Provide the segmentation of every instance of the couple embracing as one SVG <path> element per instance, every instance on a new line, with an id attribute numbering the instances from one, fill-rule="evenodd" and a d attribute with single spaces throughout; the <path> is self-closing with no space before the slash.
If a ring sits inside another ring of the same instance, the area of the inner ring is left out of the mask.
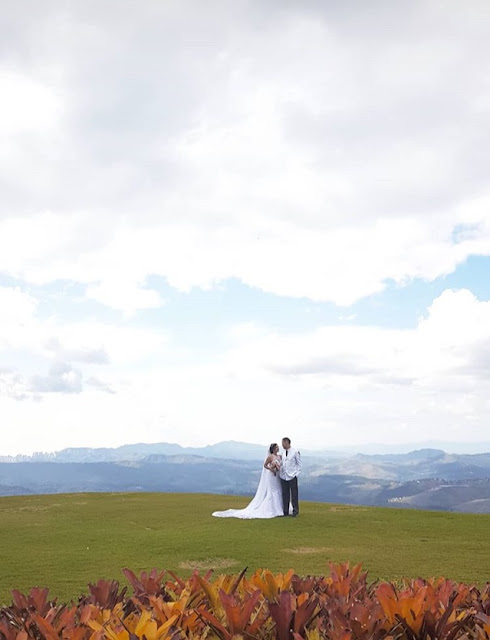
<path id="1" fill-rule="evenodd" d="M 286 437 L 282 439 L 283 454 L 279 454 L 279 446 L 275 443 L 271 444 L 263 466 L 261 477 L 255 496 L 245 509 L 233 509 L 215 512 L 211 515 L 218 517 L 234 517 L 243 519 L 270 518 L 281 516 L 297 516 L 299 512 L 298 493 L 298 479 L 302 465 L 300 452 L 291 447 L 291 440 Z"/>

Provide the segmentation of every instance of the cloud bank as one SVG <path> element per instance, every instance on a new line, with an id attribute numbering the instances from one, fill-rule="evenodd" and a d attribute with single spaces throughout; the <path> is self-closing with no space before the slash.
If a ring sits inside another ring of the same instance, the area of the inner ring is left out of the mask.
<path id="1" fill-rule="evenodd" d="M 135 432 L 147 439 L 173 439 L 198 444 L 228 437 L 258 439 L 274 424 L 322 444 L 385 439 L 397 441 L 430 433 L 460 438 L 484 438 L 489 372 L 488 296 L 476 296 L 472 280 L 436 294 L 412 329 L 332 320 L 288 333 L 278 316 L 273 327 L 261 322 L 226 327 L 213 339 L 196 303 L 195 324 L 206 337 L 196 350 L 178 338 L 170 292 L 186 293 L 191 307 L 198 292 L 217 291 L 232 280 L 271 296 L 296 300 L 297 305 L 330 304 L 349 318 L 354 304 L 419 281 L 427 286 L 461 269 L 472 256 L 490 257 L 490 133 L 490 96 L 485 61 L 490 57 L 490 7 L 485 1 L 388 3 L 248 2 L 149 2 L 141 12 L 128 0 L 34 3 L 24 0 L 5 6 L 0 53 L 0 185 L 0 408 L 7 419 L 11 450 L 24 446 L 20 433 L 30 431 L 32 448 L 56 448 L 76 442 L 72 433 L 84 433 L 82 441 L 104 444 L 128 442 Z M 44 425 L 34 436 L 33 424 Z"/>

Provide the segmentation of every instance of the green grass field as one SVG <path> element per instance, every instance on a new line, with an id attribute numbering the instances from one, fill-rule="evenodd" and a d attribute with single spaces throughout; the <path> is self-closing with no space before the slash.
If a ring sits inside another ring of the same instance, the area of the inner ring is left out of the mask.
<path id="1" fill-rule="evenodd" d="M 86 592 L 86 585 L 101 578 L 114 578 L 124 583 L 122 569 L 127 566 L 137 572 L 155 567 L 170 569 L 187 576 L 194 568 L 202 569 L 213 568 L 219 573 L 234 573 L 246 566 L 251 570 L 265 566 L 276 572 L 294 568 L 298 574 L 325 574 L 328 561 L 362 562 L 371 580 L 440 576 L 481 585 L 490 579 L 490 516 L 309 503 L 302 502 L 300 517 L 244 521 L 233 519 L 217 519 L 210 516 L 213 510 L 244 506 L 249 499 L 236 497 L 180 494 L 74 494 L 0 498 L 0 603 L 10 602 L 10 592 L 14 587 L 24 591 L 33 586 L 48 586 L 52 595 L 64 601 Z"/>

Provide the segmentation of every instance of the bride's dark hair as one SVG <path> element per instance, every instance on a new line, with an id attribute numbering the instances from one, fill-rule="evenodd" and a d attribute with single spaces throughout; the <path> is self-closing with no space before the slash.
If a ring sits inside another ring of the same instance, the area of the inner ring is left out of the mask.
<path id="1" fill-rule="evenodd" d="M 273 454 L 275 447 L 278 446 L 277 443 L 272 443 L 269 448 L 269 453 L 272 454 Z"/>

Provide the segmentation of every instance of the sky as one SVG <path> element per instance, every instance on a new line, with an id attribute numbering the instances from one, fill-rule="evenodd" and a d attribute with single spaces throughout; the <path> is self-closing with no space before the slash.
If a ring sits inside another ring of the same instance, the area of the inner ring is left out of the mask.
<path id="1" fill-rule="evenodd" d="M 176 442 L 193 447 L 228 440 L 270 444 L 285 435 L 308 449 L 445 440 L 468 444 L 489 441 L 490 377 L 490 4 L 485 0 L 348 1 L 288 0 L 145 0 L 9 0 L 2 7 L 0 49 L 0 455 L 52 451 L 73 446 L 114 446 L 135 442 Z"/>

